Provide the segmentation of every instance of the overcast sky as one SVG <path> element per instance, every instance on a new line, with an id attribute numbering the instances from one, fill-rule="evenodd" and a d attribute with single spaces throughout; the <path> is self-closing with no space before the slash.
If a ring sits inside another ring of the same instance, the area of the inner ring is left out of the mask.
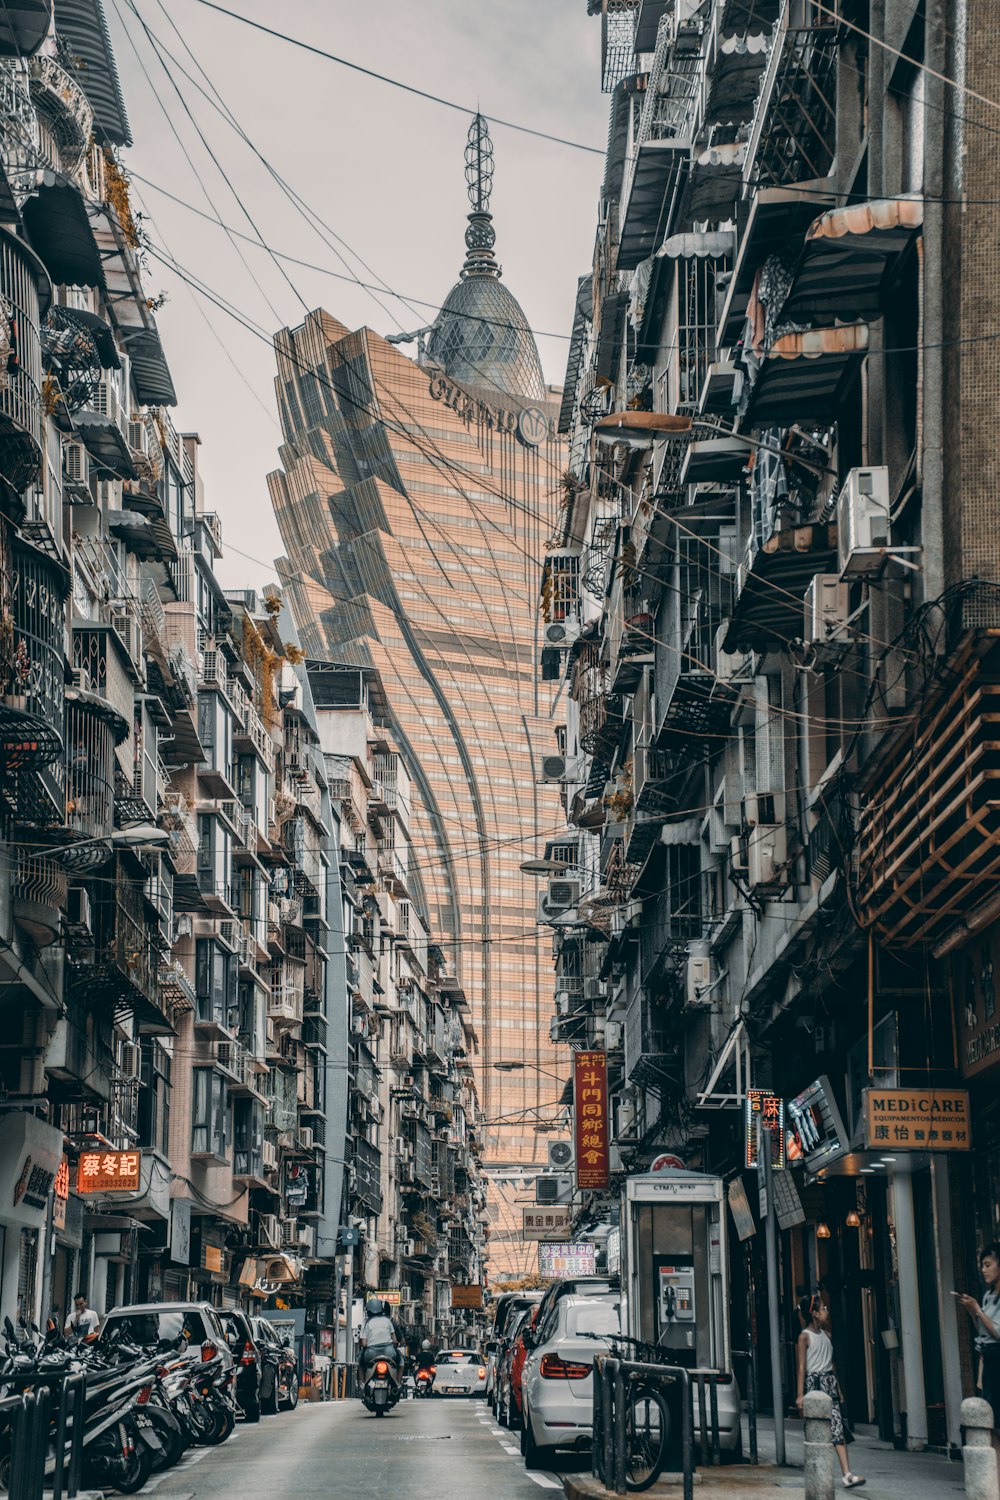
<path id="1" fill-rule="evenodd" d="M 304 307 L 323 305 L 350 327 L 366 324 L 381 333 L 415 329 L 433 316 L 433 308 L 407 305 L 383 292 L 381 306 L 352 281 L 286 263 L 287 281 L 268 254 L 195 215 L 195 208 L 254 238 L 248 214 L 273 250 L 439 305 L 462 267 L 466 211 L 463 153 L 469 118 L 289 46 L 191 0 L 105 0 L 135 142 L 125 156 L 151 240 L 270 335 L 280 325 L 301 322 Z M 585 0 L 362 0 L 221 0 L 236 12 L 426 90 L 582 143 L 604 145 L 607 101 L 599 93 L 600 20 L 586 16 Z M 175 424 L 200 433 L 208 504 L 222 514 L 226 550 L 220 573 L 229 587 L 263 582 L 280 547 L 264 477 L 277 463 L 278 429 L 272 393 L 273 359 L 269 345 L 191 291 L 182 279 L 150 257 L 147 285 L 169 298 L 158 318 L 179 399 Z M 564 335 L 538 338 L 547 381 L 562 384 L 576 279 L 590 268 L 602 158 L 493 126 L 496 170 L 492 208 L 504 277 L 536 331 Z M 258 152 L 328 228 L 312 228 L 242 139 L 183 75 L 167 52 L 209 92 L 214 87 Z M 176 196 L 175 203 L 138 177 Z"/>

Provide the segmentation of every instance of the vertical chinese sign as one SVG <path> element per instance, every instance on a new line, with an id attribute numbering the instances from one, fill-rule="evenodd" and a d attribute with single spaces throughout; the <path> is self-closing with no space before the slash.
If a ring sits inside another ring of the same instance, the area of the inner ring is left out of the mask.
<path id="1" fill-rule="evenodd" d="M 748 1169 L 760 1168 L 758 1142 L 769 1141 L 772 1168 L 780 1169 L 785 1168 L 785 1120 L 783 1099 L 769 1091 L 752 1089 L 747 1092 L 745 1106 L 745 1164 Z"/>
<path id="2" fill-rule="evenodd" d="M 587 1051 L 574 1054 L 574 1095 L 576 1175 L 577 1189 L 600 1190 L 609 1187 L 609 1138 L 607 1061 L 605 1052 Z"/>

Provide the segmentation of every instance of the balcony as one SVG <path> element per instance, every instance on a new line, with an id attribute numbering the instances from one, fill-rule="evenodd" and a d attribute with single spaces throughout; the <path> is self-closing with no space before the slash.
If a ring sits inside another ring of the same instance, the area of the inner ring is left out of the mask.
<path id="1" fill-rule="evenodd" d="M 61 931 L 62 917 L 67 905 L 67 873 L 62 865 L 37 853 L 33 847 L 10 844 L 6 851 L 10 864 L 11 891 L 14 919 L 37 947 L 44 947 L 56 941 Z"/>
<path id="2" fill-rule="evenodd" d="M 82 163 L 94 133 L 94 114 L 86 95 L 75 79 L 52 56 L 36 55 L 28 63 L 31 98 L 48 134 L 58 151 L 58 158 L 51 164 L 71 178 Z"/>
<path id="3" fill-rule="evenodd" d="M 255 752 L 268 773 L 273 774 L 275 767 L 275 747 L 270 735 L 252 702 L 245 695 L 240 704 L 243 716 L 241 720 L 238 714 L 234 728 L 234 746 L 237 751 L 248 750 Z"/>
<path id="4" fill-rule="evenodd" d="M 996 726 L 1000 709 L 1000 648 L 987 638 L 972 641 L 949 663 L 943 686 L 924 699 L 918 721 L 888 736 L 865 768 L 861 785 L 862 805 L 858 828 L 858 896 L 862 919 L 888 946 L 904 949 L 955 946 L 995 917 L 1000 860 L 1000 761 L 997 754 Z"/>
<path id="5" fill-rule="evenodd" d="M 636 1084 L 662 1096 L 683 1086 L 683 1058 L 677 1043 L 670 1032 L 660 1008 L 652 1003 L 641 988 L 629 1003 L 624 1024 L 624 1076 L 626 1082 Z"/>
<path id="6" fill-rule="evenodd" d="M 257 1062 L 242 1042 L 235 1040 L 222 1040 L 217 1043 L 216 1059 L 219 1070 L 227 1075 L 230 1085 L 230 1094 L 236 1097 L 241 1095 L 257 1099 L 264 1097 L 259 1088 L 259 1075 Z"/>
<path id="7" fill-rule="evenodd" d="M 6 772 L 11 773 L 5 795 L 17 820 L 34 824 L 63 820 L 66 774 L 62 760 L 65 702 L 64 621 L 68 576 L 60 563 L 20 538 L 11 543 L 5 520 L 0 535 L 0 575 L 10 588 L 9 629 L 0 636 L 0 727 Z"/>
<path id="8" fill-rule="evenodd" d="M 115 777 L 118 766 L 114 748 L 127 737 L 129 726 L 102 698 L 79 689 L 70 689 L 67 695 L 66 714 L 67 761 L 66 782 L 66 825 L 68 838 L 101 840 L 109 838 L 113 828 L 115 805 Z M 98 845 L 73 857 L 71 852 L 66 856 L 76 870 L 106 859 L 106 848 Z"/>
<path id="9" fill-rule="evenodd" d="M 171 1033 L 173 1029 L 166 1015 L 159 985 L 160 969 L 157 922 L 147 906 L 143 885 L 127 875 L 120 860 L 112 876 L 105 876 L 95 885 L 91 898 L 91 918 L 92 944 L 86 941 L 74 945 L 70 968 L 73 994 L 85 997 L 97 1010 L 118 1016 L 132 1014 L 141 1033 Z"/>
<path id="10" fill-rule="evenodd" d="M 0 505 L 4 510 L 21 510 L 20 496 L 40 473 L 43 453 L 41 318 L 52 295 L 48 275 L 38 257 L 8 229 L 0 229 L 0 289 L 7 311 L 0 327 L 0 347 L 7 375 L 0 391 L 0 477 L 6 481 Z M 13 328 L 16 334 L 16 348 L 11 341 Z"/>
<path id="11" fill-rule="evenodd" d="M 789 642 L 801 636 L 805 593 L 813 575 L 830 571 L 837 564 L 837 527 L 829 522 L 776 530 L 761 547 L 751 548 L 738 573 L 736 600 L 722 646 L 723 651 L 730 654 L 745 653 L 749 651 L 786 648 Z"/>
<path id="12" fill-rule="evenodd" d="M 772 36 L 767 63 L 760 86 L 748 147 L 746 175 L 756 186 L 768 187 L 825 179 L 832 163 L 835 134 L 837 32 L 831 24 L 830 9 L 816 0 L 784 0 Z"/>

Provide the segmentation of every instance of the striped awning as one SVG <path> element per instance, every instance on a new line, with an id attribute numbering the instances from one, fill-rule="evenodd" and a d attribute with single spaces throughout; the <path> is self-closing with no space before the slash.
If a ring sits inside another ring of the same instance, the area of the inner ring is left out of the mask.
<path id="1" fill-rule="evenodd" d="M 797 421 L 813 420 L 828 423 L 835 420 L 837 407 L 868 347 L 869 331 L 865 323 L 840 327 L 811 329 L 785 335 L 777 339 L 765 357 L 750 395 L 747 416 L 755 427 L 773 422 L 786 427 Z"/>
<path id="2" fill-rule="evenodd" d="M 7 0 L 0 8 L 0 57 L 29 57 L 38 49 L 47 34 L 50 17 L 50 0 Z"/>
<path id="3" fill-rule="evenodd" d="M 102 139 L 117 145 L 131 146 L 132 139 L 112 44 L 103 7 L 102 0 L 54 0 L 54 17 L 57 34 L 65 42 L 69 60 L 65 65 L 74 73 L 94 112 L 99 135 Z"/>
<path id="4" fill-rule="evenodd" d="M 919 194 L 834 208 L 818 216 L 807 231 L 804 248 L 788 298 L 782 309 L 782 318 L 798 322 L 827 323 L 874 319 L 881 315 L 891 293 L 899 260 L 919 232 L 923 217 L 923 201 Z"/>
<path id="5" fill-rule="evenodd" d="M 104 286 L 103 265 L 90 218 L 80 191 L 56 173 L 45 171 L 38 185 L 22 205 L 22 219 L 30 242 L 56 285 L 98 287 Z"/>
<path id="6" fill-rule="evenodd" d="M 145 405 L 176 405 L 177 399 L 158 331 L 154 328 L 121 328 L 120 333 L 130 359 L 133 378 L 139 401 Z"/>

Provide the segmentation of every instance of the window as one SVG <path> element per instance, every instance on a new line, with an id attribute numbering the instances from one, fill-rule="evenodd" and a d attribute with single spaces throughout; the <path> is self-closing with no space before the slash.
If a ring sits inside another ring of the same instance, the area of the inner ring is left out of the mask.
<path id="1" fill-rule="evenodd" d="M 138 1144 L 145 1148 L 154 1149 L 166 1157 L 169 1153 L 170 1074 L 171 1060 L 163 1045 L 151 1037 L 142 1039 L 142 1082 L 138 1102 Z"/>
<path id="2" fill-rule="evenodd" d="M 196 970 L 197 1020 L 201 1023 L 214 1025 L 230 1031 L 236 1019 L 238 970 L 236 958 L 210 939 L 197 939 L 196 944 Z"/>
<path id="3" fill-rule="evenodd" d="M 228 1133 L 227 1127 L 228 1097 L 225 1081 L 214 1069 L 201 1067 L 193 1069 L 193 1101 L 191 1151 L 193 1155 L 211 1155 L 226 1160 Z"/>
<path id="4" fill-rule="evenodd" d="M 234 1105 L 234 1127 L 233 1134 L 234 1146 L 233 1167 L 234 1175 L 263 1178 L 262 1146 L 264 1126 L 262 1105 L 257 1100 L 241 1099 Z"/>

